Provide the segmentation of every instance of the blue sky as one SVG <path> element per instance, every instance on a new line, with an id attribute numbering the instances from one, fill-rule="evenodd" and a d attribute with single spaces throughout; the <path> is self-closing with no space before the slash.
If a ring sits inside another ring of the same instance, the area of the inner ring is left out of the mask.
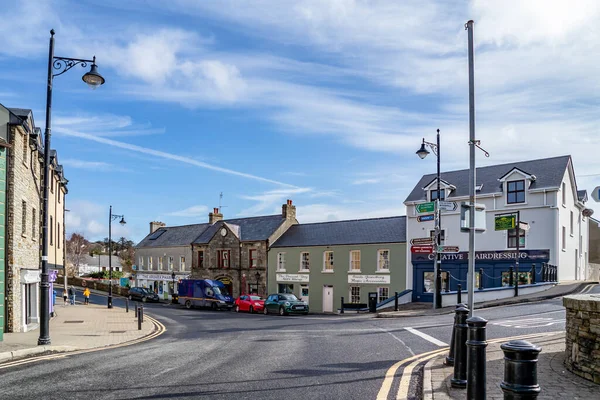
<path id="1" fill-rule="evenodd" d="M 475 19 L 475 41 L 477 136 L 492 157 L 478 156 L 478 165 L 572 154 L 579 187 L 590 190 L 600 183 L 600 163 L 593 150 L 600 140 L 598 119 L 600 8 L 596 1 L 473 1 L 469 2 L 320 0 L 234 2 L 181 0 L 159 1 L 15 1 L 9 0 L 0 11 L 0 104 L 33 109 L 37 125 L 44 128 L 45 90 L 49 29 L 56 29 L 56 56 L 90 58 L 94 55 L 107 84 L 92 92 L 80 79 L 85 70 L 78 67 L 55 79 L 53 107 L 53 147 L 57 149 L 69 182 L 67 229 L 95 239 L 107 236 L 108 206 L 126 217 L 126 227 L 114 226 L 114 236 L 124 235 L 138 241 L 147 234 L 149 221 L 159 220 L 171 225 L 206 222 L 208 211 L 217 206 L 222 191 L 225 218 L 278 213 L 286 199 L 292 198 L 301 222 L 397 215 L 404 214 L 403 202 L 421 174 L 435 172 L 435 158 L 419 159 L 415 154 L 423 137 L 433 142 L 436 128 L 442 132 L 442 170 L 468 168 L 468 93 L 466 20 Z"/>

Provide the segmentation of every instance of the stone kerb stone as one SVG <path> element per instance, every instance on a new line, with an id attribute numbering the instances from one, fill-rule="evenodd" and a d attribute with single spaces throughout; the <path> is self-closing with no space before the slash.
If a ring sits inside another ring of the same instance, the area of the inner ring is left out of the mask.
<path id="1" fill-rule="evenodd" d="M 565 296 L 563 299 L 563 304 L 566 308 L 565 365 L 568 370 L 586 379 L 594 382 L 600 385 L 600 295 L 587 294 L 589 295 L 579 295 Z"/>

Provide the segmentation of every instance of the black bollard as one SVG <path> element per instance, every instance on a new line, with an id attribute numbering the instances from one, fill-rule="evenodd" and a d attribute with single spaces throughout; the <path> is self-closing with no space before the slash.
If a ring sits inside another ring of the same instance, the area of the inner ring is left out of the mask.
<path id="1" fill-rule="evenodd" d="M 465 304 L 460 303 L 455 305 L 455 313 L 454 324 L 452 329 L 451 338 L 449 349 L 449 353 L 447 357 L 445 359 L 445 364 L 449 366 L 453 366 L 454 364 L 454 354 L 455 332 L 455 327 L 457 322 L 457 318 L 456 309 L 463 307 L 467 308 Z"/>
<path id="2" fill-rule="evenodd" d="M 538 355 L 542 348 L 524 340 L 515 340 L 501 345 L 504 355 L 504 380 L 500 383 L 501 388 L 504 393 L 504 400 L 511 400 L 515 399 L 523 400 L 536 399 L 541 390 L 537 378 L 537 367 Z"/>
<path id="3" fill-rule="evenodd" d="M 451 386 L 455 388 L 465 388 L 467 383 L 467 350 L 466 346 L 467 336 L 467 326 L 466 321 L 469 311 L 466 307 L 461 307 L 455 310 L 457 320 L 455 328 L 454 359 L 454 374 L 451 380 Z"/>
<path id="4" fill-rule="evenodd" d="M 340 314 L 344 314 L 344 297 L 341 297 L 341 305 Z"/>
<path id="5" fill-rule="evenodd" d="M 478 316 L 467 319 L 468 329 L 468 341 L 466 342 L 468 355 L 467 362 L 467 400 L 486 400 L 486 349 L 487 345 L 486 336 L 486 325 L 488 321 Z"/>
<path id="6" fill-rule="evenodd" d="M 144 307 L 142 303 L 140 306 L 140 309 L 139 314 L 142 324 L 144 321 Z"/>
<path id="7" fill-rule="evenodd" d="M 546 263 L 542 263 L 542 282 L 547 282 L 547 270 Z"/>
<path id="8" fill-rule="evenodd" d="M 445 290 L 443 291 L 448 292 L 450 291 L 450 281 L 449 272 L 446 272 L 446 278 L 444 284 Z"/>
<path id="9" fill-rule="evenodd" d="M 513 271 L 513 266 L 509 267 L 509 286 L 514 286 Z"/>
<path id="10" fill-rule="evenodd" d="M 483 283 L 483 276 L 484 278 L 483 272 L 483 268 L 480 268 L 479 273 L 479 288 L 477 289 L 482 290 L 484 288 Z"/>
<path id="11" fill-rule="evenodd" d="M 138 311 L 139 305 L 136 303 L 134 307 L 134 318 L 138 319 L 136 318 L 138 318 Z"/>
<path id="12" fill-rule="evenodd" d="M 126 313 L 130 312 L 129 311 L 129 303 L 128 298 L 125 298 Z"/>
<path id="13" fill-rule="evenodd" d="M 558 277 L 557 273 L 558 271 L 558 267 L 556 266 L 552 267 L 554 268 L 554 282 L 558 282 Z"/>
<path id="14" fill-rule="evenodd" d="M 461 292 L 462 286 L 461 284 L 457 284 L 457 304 L 462 304 L 461 296 Z"/>
<path id="15" fill-rule="evenodd" d="M 536 268 L 535 264 L 532 264 L 531 275 L 531 284 L 535 284 L 536 282 Z"/>
<path id="16" fill-rule="evenodd" d="M 142 313 L 140 308 L 138 307 L 136 307 L 136 312 L 138 324 L 138 330 L 141 330 L 142 328 L 142 321 L 141 317 Z"/>
<path id="17" fill-rule="evenodd" d="M 396 311 L 398 311 L 398 292 L 395 292 L 394 309 Z"/>

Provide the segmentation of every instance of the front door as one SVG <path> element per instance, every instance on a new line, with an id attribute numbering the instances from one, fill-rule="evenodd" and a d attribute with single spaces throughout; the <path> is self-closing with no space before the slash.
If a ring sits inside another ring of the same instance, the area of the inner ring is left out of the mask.
<path id="1" fill-rule="evenodd" d="M 329 286 L 325 285 L 323 288 L 323 312 L 333 312 L 333 286 Z"/>
<path id="2" fill-rule="evenodd" d="M 300 290 L 300 299 L 308 304 L 309 300 L 309 286 L 307 285 L 301 285 Z"/>

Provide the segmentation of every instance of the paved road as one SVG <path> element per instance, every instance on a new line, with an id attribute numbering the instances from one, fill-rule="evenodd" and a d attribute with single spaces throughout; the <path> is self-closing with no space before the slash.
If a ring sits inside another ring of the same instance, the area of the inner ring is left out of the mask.
<path id="1" fill-rule="evenodd" d="M 186 309 L 164 304 L 145 304 L 146 312 L 161 321 L 167 328 L 167 332 L 155 340 L 131 346 L 82 355 L 65 357 L 2 371 L 0 378 L 0 399 L 202 399 L 375 399 L 383 386 L 389 385 L 387 398 L 396 398 L 404 365 L 397 369 L 395 377 L 384 380 L 386 373 L 397 362 L 413 355 L 439 349 L 450 341 L 452 314 L 432 318 L 414 317 L 398 319 L 376 319 L 368 315 L 325 316 L 317 315 L 281 317 Z M 476 314 L 488 319 L 488 338 L 499 338 L 532 333 L 564 330 L 564 312 L 560 298 L 543 302 L 478 310 Z M 418 384 L 414 376 L 408 388 L 408 399 L 417 395 Z M 105 298 L 92 295 L 92 302 L 107 303 Z M 123 300 L 115 297 L 114 306 L 122 306 Z"/>

